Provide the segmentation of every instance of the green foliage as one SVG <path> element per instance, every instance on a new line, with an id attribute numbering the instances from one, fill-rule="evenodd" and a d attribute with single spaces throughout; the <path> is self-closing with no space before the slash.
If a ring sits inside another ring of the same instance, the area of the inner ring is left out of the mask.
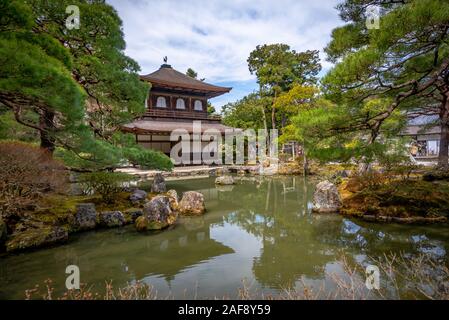
<path id="1" fill-rule="evenodd" d="M 251 53 L 248 59 L 249 71 L 256 74 L 258 82 L 263 90 L 272 94 L 290 89 L 292 85 L 296 83 L 305 84 L 315 83 L 317 80 L 316 76 L 321 69 L 319 61 L 318 51 L 297 52 L 285 44 L 258 45 Z"/>
<path id="2" fill-rule="evenodd" d="M 170 158 L 169 158 L 159 151 L 147 149 L 139 145 L 133 145 L 135 146 L 124 148 L 124 155 L 132 164 L 139 165 L 144 169 L 158 169 L 167 171 L 171 171 L 173 167 L 173 163 Z"/>
<path id="3" fill-rule="evenodd" d="M 19 125 L 10 126 L 17 128 L 24 126 L 32 129 L 41 141 L 41 146 L 51 151 L 57 148 L 56 155 L 62 159 L 70 166 L 98 169 L 120 165 L 126 162 L 126 148 L 134 147 L 135 142 L 128 139 L 118 140 L 114 138 L 122 125 L 145 113 L 144 102 L 148 94 L 149 86 L 141 81 L 137 73 L 139 69 L 138 64 L 124 53 L 125 45 L 121 21 L 113 7 L 100 0 L 51 1 L 39 0 L 18 1 L 0 0 L 0 7 L 2 14 L 0 18 L 0 105 L 1 109 L 0 135 L 6 135 L 12 131 L 4 128 L 11 123 L 11 114 Z M 132 161 L 141 160 L 146 167 L 155 167 L 160 164 L 166 169 L 168 158 L 163 155 L 152 152 L 136 157 L 134 152 Z M 65 10 L 68 5 L 78 5 L 81 13 L 81 28 L 68 30 L 65 25 L 67 15 Z M 5 106 L 10 113 L 2 113 Z M 24 137 L 15 133 L 15 137 Z"/>
<path id="4" fill-rule="evenodd" d="M 195 79 L 197 79 L 198 75 L 198 73 L 191 68 L 188 68 L 186 72 L 186 76 L 187 75 Z"/>
<path id="5" fill-rule="evenodd" d="M 262 98 L 257 94 L 253 93 L 233 103 L 229 103 L 222 107 L 223 123 L 229 126 L 244 129 L 260 129 L 264 128 L 263 118 L 264 116 L 264 110 L 270 106 L 271 102 L 271 98 Z"/>
<path id="6" fill-rule="evenodd" d="M 137 179 L 135 176 L 124 173 L 112 172 L 94 172 L 92 173 L 85 173 L 79 176 L 79 181 L 85 191 L 90 194 L 94 193 L 98 193 L 106 203 L 113 203 L 119 192 L 121 192 L 126 184 Z"/>

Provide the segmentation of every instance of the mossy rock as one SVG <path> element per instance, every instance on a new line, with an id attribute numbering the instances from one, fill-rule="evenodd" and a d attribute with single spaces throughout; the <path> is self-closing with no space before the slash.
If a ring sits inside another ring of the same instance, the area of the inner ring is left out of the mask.
<path id="1" fill-rule="evenodd" d="M 419 180 L 406 180 L 408 181 L 397 180 L 372 188 L 366 188 L 350 195 L 344 195 L 341 213 L 345 215 L 361 217 L 365 216 L 376 217 L 374 220 L 386 222 L 399 222 L 402 218 L 405 224 L 408 220 L 418 223 L 425 220 L 423 218 L 433 222 L 441 222 L 445 221 L 444 217 L 449 213 L 449 183 L 443 182 L 430 182 Z M 373 220 L 371 217 L 366 219 Z"/>
<path id="2" fill-rule="evenodd" d="M 53 245 L 64 242 L 68 240 L 68 233 L 66 229 L 62 227 L 46 226 L 45 227 L 39 228 L 28 229 L 24 231 L 18 232 L 13 233 L 9 238 L 6 243 L 6 248 L 7 252 L 13 252 L 28 249 L 36 248 Z"/>

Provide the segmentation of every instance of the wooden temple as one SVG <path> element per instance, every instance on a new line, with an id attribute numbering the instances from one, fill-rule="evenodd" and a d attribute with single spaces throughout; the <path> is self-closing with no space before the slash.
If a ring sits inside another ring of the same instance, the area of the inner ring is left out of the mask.
<path id="1" fill-rule="evenodd" d="M 139 144 L 149 148 L 161 151 L 169 156 L 172 147 L 178 142 L 174 141 L 170 141 L 170 135 L 173 130 L 178 129 L 184 129 L 189 133 L 193 133 L 193 121 L 201 121 L 201 132 L 210 129 L 217 129 L 223 136 L 225 129 L 233 129 L 221 124 L 221 117 L 216 115 L 209 115 L 207 109 L 209 99 L 229 92 L 233 88 L 216 86 L 193 78 L 174 69 L 169 65 L 165 63 L 156 71 L 150 74 L 141 76 L 141 80 L 151 83 L 151 88 L 146 103 L 147 110 L 143 117 L 138 118 L 123 127 L 123 131 L 135 134 L 136 140 Z"/>

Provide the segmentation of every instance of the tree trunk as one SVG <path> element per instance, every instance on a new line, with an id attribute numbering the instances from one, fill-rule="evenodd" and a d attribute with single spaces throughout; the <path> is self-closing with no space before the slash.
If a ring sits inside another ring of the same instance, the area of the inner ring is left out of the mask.
<path id="1" fill-rule="evenodd" d="M 52 111 L 46 110 L 41 112 L 39 121 L 39 125 L 41 129 L 40 132 L 40 147 L 48 150 L 52 154 L 55 148 L 55 140 L 51 133 L 54 128 L 54 123 L 55 113 Z"/>
<path id="2" fill-rule="evenodd" d="M 441 106 L 440 116 L 441 130 L 441 134 L 439 151 L 438 162 L 438 166 L 445 169 L 449 169 L 449 97 L 446 95 Z"/>

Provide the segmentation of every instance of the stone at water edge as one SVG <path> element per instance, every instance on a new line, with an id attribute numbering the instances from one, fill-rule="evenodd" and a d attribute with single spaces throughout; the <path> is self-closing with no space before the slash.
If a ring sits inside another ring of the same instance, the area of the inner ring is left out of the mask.
<path id="1" fill-rule="evenodd" d="M 137 189 L 133 191 L 133 193 L 129 196 L 130 201 L 134 203 L 144 201 L 147 197 L 147 192 L 143 190 Z"/>
<path id="2" fill-rule="evenodd" d="M 165 179 L 161 173 L 156 173 L 154 177 L 151 189 L 152 194 L 153 193 L 162 193 L 166 192 L 166 186 Z"/>
<path id="3" fill-rule="evenodd" d="M 231 185 L 235 184 L 234 178 L 231 176 L 220 176 L 215 179 L 215 184 L 218 185 Z"/>
<path id="4" fill-rule="evenodd" d="M 148 226 L 149 222 L 144 216 L 140 216 L 136 219 L 135 223 L 135 227 L 138 232 L 143 232 L 148 230 Z"/>
<path id="5" fill-rule="evenodd" d="M 74 225 L 75 229 L 81 231 L 86 230 L 90 230 L 95 228 L 97 223 L 97 215 L 95 207 L 95 204 L 91 203 L 81 203 L 76 206 L 76 212 L 74 218 Z"/>
<path id="6" fill-rule="evenodd" d="M 330 182 L 326 180 L 319 183 L 316 187 L 313 197 L 313 207 L 312 211 L 318 213 L 336 213 L 340 210 L 341 206 L 341 199 L 338 190 L 336 186 Z"/>
<path id="7" fill-rule="evenodd" d="M 6 252 L 12 252 L 25 249 L 42 247 L 47 246 L 53 245 L 59 243 L 68 241 L 68 232 L 65 228 L 57 226 L 45 226 L 47 227 L 30 229 L 20 232 L 16 232 L 11 235 L 6 243 Z"/>
<path id="8" fill-rule="evenodd" d="M 176 211 L 172 210 L 170 203 L 170 198 L 166 196 L 156 196 L 150 201 L 145 204 L 142 217 L 137 218 L 136 223 L 136 228 L 138 231 L 155 230 L 159 230 L 167 227 L 175 223 L 177 219 L 178 215 Z"/>
<path id="9" fill-rule="evenodd" d="M 126 224 L 125 219 L 125 218 L 122 212 L 118 211 L 106 211 L 104 212 L 100 212 L 99 215 L 99 224 L 104 227 L 120 227 Z"/>
<path id="10" fill-rule="evenodd" d="M 166 194 L 169 199 L 170 203 L 170 205 L 171 209 L 175 211 L 178 209 L 179 202 L 178 195 L 176 191 L 177 190 L 172 189 L 168 191 L 167 192 Z"/>
<path id="11" fill-rule="evenodd" d="M 201 193 L 193 191 L 189 191 L 184 193 L 182 198 L 180 202 L 179 203 L 178 210 L 181 215 L 202 215 L 206 211 L 204 201 L 204 197 Z"/>

